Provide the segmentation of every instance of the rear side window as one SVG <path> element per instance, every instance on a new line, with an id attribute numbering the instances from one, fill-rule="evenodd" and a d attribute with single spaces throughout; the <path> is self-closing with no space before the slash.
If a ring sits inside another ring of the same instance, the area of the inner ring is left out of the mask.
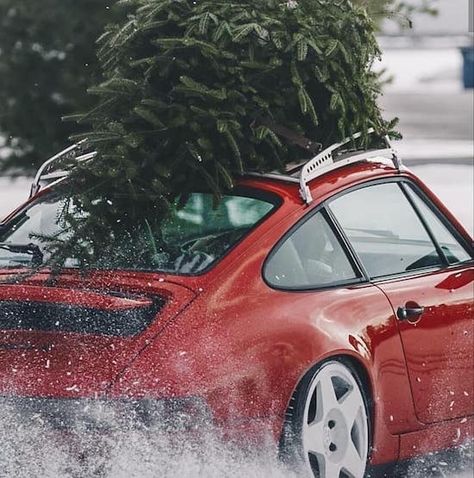
<path id="1" fill-rule="evenodd" d="M 370 277 L 374 278 L 392 275 L 427 268 L 441 266 L 442 262 L 436 248 L 423 224 L 398 183 L 383 183 L 362 188 L 348 193 L 332 201 L 329 206 L 335 216 L 366 269 Z"/>
<path id="2" fill-rule="evenodd" d="M 436 240 L 443 251 L 450 265 L 465 262 L 471 259 L 470 255 L 440 219 L 419 195 L 410 187 L 406 188 L 408 193 L 428 225 Z"/>
<path id="3" fill-rule="evenodd" d="M 284 240 L 270 257 L 265 266 L 264 275 L 267 282 L 276 288 L 291 289 L 311 289 L 325 287 L 353 280 L 358 278 L 356 272 L 333 231 L 322 213 L 318 212 L 300 226 Z"/>

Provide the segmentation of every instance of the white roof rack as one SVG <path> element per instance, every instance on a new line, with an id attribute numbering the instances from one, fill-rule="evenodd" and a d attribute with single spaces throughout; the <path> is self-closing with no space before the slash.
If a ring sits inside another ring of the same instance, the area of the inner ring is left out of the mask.
<path id="1" fill-rule="evenodd" d="M 327 148 L 302 166 L 299 175 L 299 180 L 292 176 L 286 176 L 282 174 L 274 174 L 246 173 L 247 175 L 269 177 L 290 181 L 299 182 L 301 198 L 309 205 L 313 200 L 309 186 L 310 181 L 328 172 L 356 162 L 373 160 L 379 162 L 384 159 L 390 159 L 399 171 L 403 163 L 391 145 L 388 136 L 383 137 L 387 147 L 382 149 L 342 151 L 339 155 L 334 154 L 344 146 L 361 137 L 363 133 L 359 132 Z M 38 171 L 31 186 L 30 198 L 41 191 L 41 181 L 55 181 L 67 176 L 70 170 L 66 166 L 73 166 L 73 162 L 83 162 L 94 158 L 98 154 L 87 143 L 86 138 L 45 161 Z M 375 130 L 371 127 L 366 134 L 374 134 Z M 56 167 L 60 165 L 60 169 L 53 169 Z"/>
<path id="2" fill-rule="evenodd" d="M 30 199 L 41 190 L 41 182 L 44 181 L 51 182 L 65 177 L 70 173 L 66 167 L 71 165 L 65 163 L 74 161 L 77 162 L 81 162 L 89 160 L 93 158 L 97 155 L 97 151 L 91 151 L 91 147 L 87 145 L 87 140 L 85 139 L 69 147 L 45 161 L 38 170 L 31 186 L 30 195 Z M 54 169 L 59 166 L 61 169 Z"/>
<path id="3" fill-rule="evenodd" d="M 350 164 L 365 160 L 375 160 L 380 161 L 381 158 L 390 159 L 398 170 L 401 170 L 402 163 L 396 152 L 392 147 L 388 135 L 383 138 L 387 147 L 383 149 L 350 151 L 350 155 L 341 154 L 335 155 L 336 151 L 341 149 L 344 146 L 361 137 L 363 133 L 359 132 L 346 139 L 327 148 L 305 164 L 301 169 L 299 182 L 300 184 L 300 193 L 304 201 L 309 205 L 313 200 L 309 186 L 310 181 L 328 172 Z M 369 134 L 374 134 L 375 130 L 371 128 L 366 132 Z"/>

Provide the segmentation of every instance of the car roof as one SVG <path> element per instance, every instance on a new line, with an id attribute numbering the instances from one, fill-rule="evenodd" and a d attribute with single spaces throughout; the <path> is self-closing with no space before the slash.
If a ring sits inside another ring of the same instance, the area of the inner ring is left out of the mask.
<path id="1" fill-rule="evenodd" d="M 335 194 L 339 191 L 360 183 L 386 177 L 403 175 L 408 176 L 417 180 L 416 176 L 404 166 L 400 169 L 389 163 L 382 160 L 379 162 L 361 160 L 359 162 L 337 168 L 319 176 L 308 183 L 309 188 L 312 194 L 314 203 L 319 203 L 331 195 Z M 240 180 L 239 184 L 245 186 L 264 190 L 278 195 L 287 200 L 303 206 L 304 202 L 300 190 L 300 181 L 292 175 L 288 175 L 277 173 L 271 173 L 269 174 L 249 174 Z"/>

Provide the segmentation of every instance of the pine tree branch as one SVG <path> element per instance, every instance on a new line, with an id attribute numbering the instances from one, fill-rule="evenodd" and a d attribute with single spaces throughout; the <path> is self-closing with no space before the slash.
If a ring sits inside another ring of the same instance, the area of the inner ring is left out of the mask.
<path id="1" fill-rule="evenodd" d="M 323 145 L 308 138 L 301 134 L 282 125 L 277 124 L 268 119 L 259 119 L 254 122 L 251 126 L 253 128 L 260 126 L 264 126 L 268 128 L 276 134 L 281 137 L 285 139 L 290 143 L 294 145 L 298 146 L 314 155 L 315 155 L 321 150 Z"/>

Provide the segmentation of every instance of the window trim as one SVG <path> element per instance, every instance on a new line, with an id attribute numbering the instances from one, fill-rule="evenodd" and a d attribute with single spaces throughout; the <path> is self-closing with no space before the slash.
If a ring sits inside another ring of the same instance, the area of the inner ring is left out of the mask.
<path id="1" fill-rule="evenodd" d="M 353 251 L 348 247 L 347 238 L 340 233 L 338 224 L 334 222 L 332 217 L 326 207 L 326 201 L 324 201 L 301 218 L 279 239 L 265 259 L 261 272 L 262 277 L 266 285 L 272 289 L 281 291 L 292 292 L 313 292 L 327 290 L 349 286 L 365 285 L 369 282 L 365 272 L 360 266 L 360 262 L 357 256 L 354 256 Z M 320 212 L 339 243 L 357 277 L 347 280 L 334 282 L 318 286 L 312 285 L 306 287 L 300 286 L 279 286 L 268 281 L 266 272 L 268 264 L 289 238 L 300 228 L 307 222 Z"/>
<path id="2" fill-rule="evenodd" d="M 330 197 L 323 203 L 325 207 L 331 215 L 336 225 L 348 246 L 357 259 L 368 281 L 373 284 L 406 277 L 416 277 L 424 275 L 428 273 L 459 268 L 459 266 L 468 264 L 474 261 L 473 255 L 469 250 L 468 244 L 463 236 L 432 202 L 425 192 L 412 180 L 406 177 L 392 177 L 372 180 L 353 186 Z M 364 188 L 386 183 L 395 183 L 399 185 L 403 195 L 405 196 L 428 234 L 436 249 L 441 263 L 439 266 L 430 266 L 410 271 L 406 271 L 375 277 L 371 277 L 368 273 L 359 256 L 354 249 L 342 227 L 331 209 L 331 202 L 347 194 Z M 449 264 L 445 255 L 423 216 L 411 199 L 405 189 L 408 186 L 412 186 L 414 191 L 427 205 L 461 244 L 471 257 L 470 260 L 461 263 Z"/>

